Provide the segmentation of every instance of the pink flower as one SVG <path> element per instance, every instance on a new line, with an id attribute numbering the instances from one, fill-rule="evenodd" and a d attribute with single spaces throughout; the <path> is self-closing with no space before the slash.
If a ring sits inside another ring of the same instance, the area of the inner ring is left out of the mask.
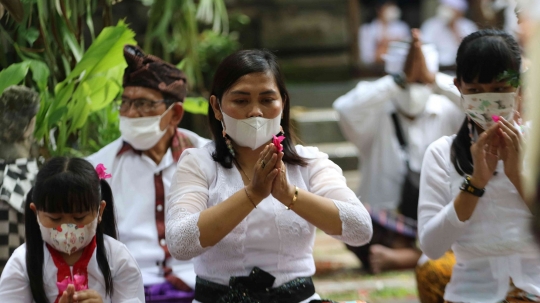
<path id="1" fill-rule="evenodd" d="M 70 277 L 66 277 L 63 281 L 59 282 L 56 283 L 60 294 L 62 294 L 67 288 L 70 283 L 71 285 L 71 279 Z"/>
<path id="2" fill-rule="evenodd" d="M 98 175 L 99 179 L 105 179 L 110 178 L 113 176 L 110 174 L 106 173 L 106 169 L 104 165 L 100 163 L 96 167 L 96 171 Z"/>
<path id="3" fill-rule="evenodd" d="M 500 119 L 500 117 L 496 115 L 492 115 L 492 118 L 493 122 L 498 123 Z"/>
<path id="4" fill-rule="evenodd" d="M 88 289 L 88 286 L 86 282 L 86 277 L 83 275 L 79 275 L 75 274 L 72 281 L 71 277 L 66 277 L 63 281 L 59 282 L 57 282 L 57 286 L 60 294 L 62 294 L 66 290 L 69 285 L 74 285 L 75 289 L 75 291 L 80 291 Z"/>
<path id="5" fill-rule="evenodd" d="M 86 277 L 83 275 L 76 275 L 78 274 L 74 275 L 74 280 L 75 290 L 78 291 L 89 289 L 86 283 Z"/>
<path id="6" fill-rule="evenodd" d="M 282 147 L 281 143 L 285 138 L 285 136 L 277 136 L 273 135 L 273 143 L 276 147 L 278 152 L 284 151 L 283 150 L 283 145 Z"/>

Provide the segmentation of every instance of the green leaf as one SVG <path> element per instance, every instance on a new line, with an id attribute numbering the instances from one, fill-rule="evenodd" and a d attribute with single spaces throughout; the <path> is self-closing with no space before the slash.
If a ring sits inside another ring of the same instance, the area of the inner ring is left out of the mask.
<path id="1" fill-rule="evenodd" d="M 57 109 L 49 115 L 48 120 L 49 125 L 52 126 L 56 124 L 57 122 L 61 120 L 61 119 L 65 114 L 68 110 L 67 106 L 63 106 Z"/>
<path id="2" fill-rule="evenodd" d="M 205 98 L 201 97 L 189 97 L 185 99 L 183 103 L 183 107 L 186 112 L 189 112 L 195 114 L 200 114 L 207 115 L 208 113 L 208 108 L 209 104 L 207 100 Z"/>
<path id="3" fill-rule="evenodd" d="M 31 60 L 30 63 L 30 68 L 32 72 L 32 77 L 33 79 L 36 83 L 40 91 L 45 91 L 47 88 L 47 84 L 50 73 L 48 66 L 44 63 L 40 61 L 36 60 Z"/>
<path id="4" fill-rule="evenodd" d="M 80 76 L 84 71 L 84 78 L 100 73 L 117 66 L 127 66 L 127 65 L 123 56 L 123 46 L 126 44 L 136 44 L 134 37 L 134 32 L 128 28 L 123 21 L 119 21 L 117 26 L 109 27 L 105 28 L 91 45 L 80 61 L 69 75 L 66 80 L 71 80 Z"/>
<path id="5" fill-rule="evenodd" d="M 29 70 L 30 62 L 24 60 L 24 62 L 13 64 L 8 67 L 0 72 L 0 94 L 2 94 L 5 89 L 10 86 L 18 84 L 22 82 L 26 76 Z"/>

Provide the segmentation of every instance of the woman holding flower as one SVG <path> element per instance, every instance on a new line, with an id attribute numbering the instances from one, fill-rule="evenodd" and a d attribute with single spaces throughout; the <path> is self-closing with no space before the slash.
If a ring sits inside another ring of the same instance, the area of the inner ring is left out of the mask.
<path id="1" fill-rule="evenodd" d="M 312 253 L 316 228 L 351 245 L 364 245 L 371 237 L 372 227 L 369 215 L 354 193 L 347 187 L 341 169 L 315 148 L 294 145 L 289 120 L 290 100 L 275 56 L 267 51 L 245 50 L 230 55 L 219 66 L 215 75 L 210 99 L 209 122 L 214 141 L 201 148 L 185 150 L 179 162 L 168 199 L 167 214 L 167 242 L 172 255 L 180 259 L 194 258 L 197 280 L 195 302 L 251 302 L 255 300 L 263 302 L 308 302 L 321 299 L 315 292 L 311 277 L 315 271 Z"/>

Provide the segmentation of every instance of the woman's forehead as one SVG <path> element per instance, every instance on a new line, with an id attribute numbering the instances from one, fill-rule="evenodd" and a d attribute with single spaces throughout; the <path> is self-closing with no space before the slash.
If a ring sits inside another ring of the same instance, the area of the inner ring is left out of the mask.
<path id="1" fill-rule="evenodd" d="M 272 90 L 279 92 L 278 86 L 272 73 L 268 72 L 260 72 L 254 73 L 247 74 L 239 78 L 229 89 L 226 93 L 230 93 L 240 91 L 252 92 Z"/>

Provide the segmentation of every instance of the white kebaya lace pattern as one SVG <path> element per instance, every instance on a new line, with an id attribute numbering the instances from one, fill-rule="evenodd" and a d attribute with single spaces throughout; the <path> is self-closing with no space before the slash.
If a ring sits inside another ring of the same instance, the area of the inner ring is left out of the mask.
<path id="1" fill-rule="evenodd" d="M 186 150 L 179 161 L 168 199 L 167 221 L 167 242 L 172 255 L 180 259 L 186 259 L 194 257 L 195 271 L 198 276 L 220 284 L 227 285 L 231 276 L 246 276 L 255 265 L 277 277 L 274 286 L 278 286 L 294 278 L 314 275 L 315 269 L 312 253 L 315 236 L 315 227 L 293 211 L 285 209 L 284 205 L 270 195 L 266 198 L 224 238 L 214 246 L 202 248 L 199 241 L 200 233 L 197 225 L 200 212 L 224 201 L 238 191 L 243 191 L 244 185 L 239 171 L 234 167 L 230 169 L 224 168 L 212 159 L 213 143 L 202 148 Z M 295 185 L 299 188 L 333 200 L 339 211 L 342 222 L 342 234 L 335 237 L 351 245 L 360 245 L 369 241 L 372 233 L 371 220 L 367 212 L 354 193 L 348 189 L 340 168 L 328 159 L 327 155 L 319 152 L 316 148 L 296 147 L 300 156 L 309 159 L 307 167 L 287 165 L 287 176 L 289 183 Z"/>

